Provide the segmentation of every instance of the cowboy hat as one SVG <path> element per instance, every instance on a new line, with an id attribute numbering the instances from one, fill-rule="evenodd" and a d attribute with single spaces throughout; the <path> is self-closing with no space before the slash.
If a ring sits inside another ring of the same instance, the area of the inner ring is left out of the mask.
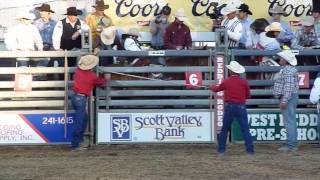
<path id="1" fill-rule="evenodd" d="M 36 18 L 34 14 L 29 12 L 20 12 L 16 17 L 16 19 L 23 19 L 34 20 Z"/>
<path id="2" fill-rule="evenodd" d="M 235 61 L 231 61 L 229 65 L 226 65 L 226 67 L 230 70 L 235 73 L 240 74 L 245 72 L 245 68 L 237 62 Z"/>
<path id="3" fill-rule="evenodd" d="M 77 7 L 71 7 L 67 8 L 67 13 L 63 15 L 66 15 L 75 16 L 82 15 L 82 11 L 78 9 L 75 8 Z"/>
<path id="4" fill-rule="evenodd" d="M 101 38 L 101 42 L 102 40 L 103 44 L 108 45 L 110 45 L 114 43 L 114 41 L 116 34 L 116 27 L 114 26 L 110 26 L 108 27 L 103 29 L 103 31 L 102 31 L 100 36 Z"/>
<path id="5" fill-rule="evenodd" d="M 295 56 L 292 52 L 293 51 L 287 50 L 285 50 L 276 54 L 279 56 L 283 59 L 287 61 L 290 65 L 295 66 L 297 65 L 297 60 Z"/>
<path id="6" fill-rule="evenodd" d="M 249 6 L 246 4 L 244 3 L 240 5 L 239 10 L 239 11 L 244 12 L 245 12 L 250 15 L 252 15 L 252 13 L 249 9 Z"/>
<path id="7" fill-rule="evenodd" d="M 310 16 L 306 16 L 301 22 L 301 25 L 304 26 L 313 26 L 314 24 L 314 18 Z"/>
<path id="8" fill-rule="evenodd" d="M 187 20 L 188 19 L 183 8 L 180 8 L 180 10 L 179 8 L 175 14 L 175 16 L 178 20 L 183 22 Z"/>
<path id="9" fill-rule="evenodd" d="M 254 31 L 259 32 L 257 31 L 261 32 L 264 32 L 266 27 L 270 24 L 269 23 L 265 18 L 258 18 L 260 19 L 256 19 L 250 26 L 250 29 L 251 27 Z"/>
<path id="10" fill-rule="evenodd" d="M 312 3 L 312 12 L 320 12 L 320 4 L 318 0 L 313 0 Z"/>
<path id="11" fill-rule="evenodd" d="M 274 22 L 272 23 L 268 26 L 265 28 L 266 33 L 267 32 L 274 31 L 276 31 L 280 32 L 285 30 L 282 28 L 280 23 L 278 22 Z"/>
<path id="12" fill-rule="evenodd" d="M 98 63 L 99 62 L 99 58 L 97 56 L 91 55 L 84 55 L 86 56 L 82 56 L 79 61 L 78 63 L 78 67 L 83 70 L 89 70 L 95 67 Z"/>
<path id="13" fill-rule="evenodd" d="M 124 34 L 127 35 L 142 37 L 141 36 L 141 34 L 140 34 L 138 29 L 136 28 L 130 28 L 127 33 Z"/>
<path id="14" fill-rule="evenodd" d="M 52 11 L 49 4 L 44 4 L 46 3 L 43 4 L 39 7 L 34 8 L 39 11 L 43 11 L 52 13 L 56 13 L 53 11 Z"/>
<path id="15" fill-rule="evenodd" d="M 91 6 L 93 7 L 97 10 L 99 11 L 103 11 L 109 8 L 109 5 L 105 5 L 104 0 L 97 0 L 95 5 Z"/>
<path id="16" fill-rule="evenodd" d="M 227 15 L 231 13 L 235 12 L 239 10 L 236 6 L 237 5 L 232 4 L 228 4 L 223 8 L 221 10 L 221 14 L 223 15 Z"/>
<path id="17" fill-rule="evenodd" d="M 274 7 L 270 9 L 269 8 L 269 13 L 272 14 L 279 14 L 286 15 L 286 14 L 282 7 L 278 6 L 276 6 Z"/>

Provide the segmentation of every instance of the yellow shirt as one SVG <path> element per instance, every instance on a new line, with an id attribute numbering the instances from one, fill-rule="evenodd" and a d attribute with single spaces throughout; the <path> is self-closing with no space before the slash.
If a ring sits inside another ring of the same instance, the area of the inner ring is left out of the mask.
<path id="1" fill-rule="evenodd" d="M 112 21 L 110 17 L 106 15 L 105 15 L 101 17 L 98 16 L 94 13 L 87 15 L 85 19 L 86 24 L 90 27 L 92 34 L 92 41 L 93 47 L 96 47 L 96 43 L 98 42 L 98 39 L 102 30 L 102 29 L 99 30 L 102 26 L 100 22 L 103 17 L 107 19 L 108 19 L 107 24 L 104 24 L 103 27 L 108 27 L 112 25 Z"/>

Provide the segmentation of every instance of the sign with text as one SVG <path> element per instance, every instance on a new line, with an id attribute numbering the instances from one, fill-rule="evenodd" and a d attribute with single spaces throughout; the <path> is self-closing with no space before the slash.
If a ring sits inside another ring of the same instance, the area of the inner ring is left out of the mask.
<path id="1" fill-rule="evenodd" d="M 64 114 L 0 114 L 0 144 L 39 144 L 62 143 L 70 143 L 71 139 L 71 131 L 73 123 L 74 118 L 74 114 L 68 114 L 67 127 L 67 138 L 64 137 L 64 129 L 65 123 Z"/>
<path id="2" fill-rule="evenodd" d="M 250 128 L 250 132 L 252 136 L 254 141 L 264 142 L 273 141 L 284 141 L 287 139 L 286 134 L 286 130 L 284 126 L 283 116 L 278 113 L 248 113 L 248 119 Z M 317 114 L 297 114 L 296 119 L 298 127 L 298 140 L 303 141 L 317 141 Z M 243 140 L 239 124 L 235 121 L 237 123 L 233 123 L 232 130 L 232 140 L 236 142 Z"/>
<path id="3" fill-rule="evenodd" d="M 210 112 L 174 112 L 170 113 L 98 113 L 97 143 L 126 143 L 149 142 L 157 143 L 174 142 L 211 142 L 212 138 L 211 136 L 213 129 L 211 126 L 212 124 L 210 117 Z"/>
<path id="4" fill-rule="evenodd" d="M 194 72 L 187 71 L 189 72 L 185 72 L 186 88 L 190 89 L 195 88 L 201 88 L 198 86 L 202 86 L 202 72 L 198 71 L 192 71 Z"/>
<path id="5" fill-rule="evenodd" d="M 223 125 L 224 107 L 224 93 L 222 90 L 221 92 L 217 92 L 215 95 L 215 118 L 215 122 L 216 130 L 218 133 L 221 129 Z M 215 67 L 214 74 L 214 78 L 217 84 L 217 85 L 221 84 L 225 77 L 225 57 L 221 55 L 217 55 L 214 62 L 214 69 Z"/>

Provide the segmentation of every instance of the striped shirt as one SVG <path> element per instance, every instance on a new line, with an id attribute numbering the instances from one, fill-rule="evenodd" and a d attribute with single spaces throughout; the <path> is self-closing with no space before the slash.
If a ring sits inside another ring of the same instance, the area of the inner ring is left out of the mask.
<path id="1" fill-rule="evenodd" d="M 284 67 L 284 68 L 280 70 L 279 75 L 274 84 L 273 94 L 278 97 L 281 97 L 281 102 L 283 103 L 287 103 L 291 98 L 293 94 L 297 94 L 299 89 L 298 77 L 298 73 L 297 69 L 293 66 L 288 65 Z"/>
<path id="2" fill-rule="evenodd" d="M 239 46 L 239 42 L 242 35 L 243 28 L 241 23 L 239 19 L 236 17 L 232 19 L 229 19 L 227 18 L 223 20 L 221 24 L 227 29 L 228 41 L 228 47 L 230 48 L 234 48 Z"/>

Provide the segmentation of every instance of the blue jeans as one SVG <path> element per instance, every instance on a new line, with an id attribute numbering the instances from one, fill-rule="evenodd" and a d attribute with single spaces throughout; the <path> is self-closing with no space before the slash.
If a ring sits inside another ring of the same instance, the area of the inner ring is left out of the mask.
<path id="1" fill-rule="evenodd" d="M 77 94 L 73 94 L 71 98 L 73 109 L 74 107 L 75 113 L 75 118 L 72 131 L 71 146 L 73 148 L 77 148 L 83 140 L 83 135 L 87 125 L 88 119 L 88 115 L 86 110 L 87 100 L 87 96 L 82 96 Z"/>
<path id="2" fill-rule="evenodd" d="M 298 94 L 293 94 L 291 98 L 288 102 L 287 104 L 287 108 L 282 110 L 281 111 L 283 117 L 284 123 L 286 129 L 287 135 L 287 143 L 289 149 L 297 147 L 298 142 L 297 141 L 297 128 L 296 113 L 296 109 L 298 102 Z"/>
<path id="3" fill-rule="evenodd" d="M 237 119 L 240 125 L 241 131 L 245 141 L 246 151 L 249 153 L 254 153 L 254 149 L 251 135 L 249 131 L 248 118 L 247 112 L 245 104 L 227 103 L 225 105 L 223 122 L 223 126 L 221 130 L 220 134 L 218 134 L 218 152 L 220 153 L 224 153 L 226 149 L 226 143 L 228 132 L 235 117 Z"/>

